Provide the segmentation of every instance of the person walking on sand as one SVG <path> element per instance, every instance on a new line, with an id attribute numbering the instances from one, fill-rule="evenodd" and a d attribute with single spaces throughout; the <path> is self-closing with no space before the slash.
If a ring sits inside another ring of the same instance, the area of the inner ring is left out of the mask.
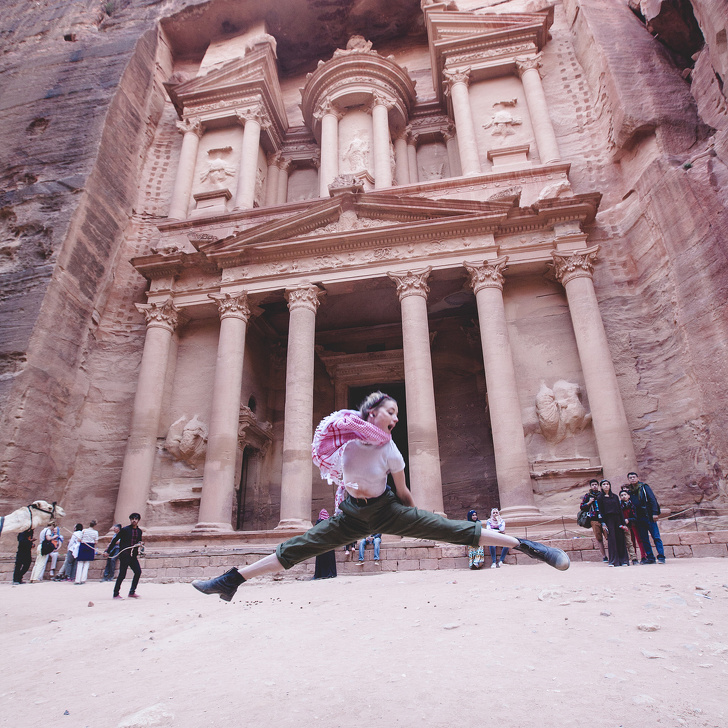
<path id="1" fill-rule="evenodd" d="M 134 575 L 128 597 L 133 598 L 140 598 L 135 592 L 142 572 L 138 559 L 139 549 L 143 545 L 142 538 L 142 530 L 138 527 L 141 516 L 135 512 L 129 515 L 130 525 L 122 528 L 112 539 L 103 555 L 108 558 L 109 554 L 118 543 L 119 547 L 118 557 L 120 565 L 119 574 L 114 586 L 113 599 L 123 599 L 120 594 L 120 588 L 130 567 Z"/>
<path id="2" fill-rule="evenodd" d="M 373 392 L 364 401 L 358 411 L 341 410 L 325 418 L 316 429 L 312 449 L 314 463 L 319 466 L 322 476 L 345 487 L 348 495 L 341 505 L 342 513 L 319 523 L 304 533 L 279 544 L 275 552 L 252 564 L 231 569 L 217 578 L 192 581 L 193 587 L 205 594 L 218 594 L 224 601 L 230 601 L 241 584 L 251 578 L 288 569 L 305 560 L 373 533 L 378 533 L 429 539 L 470 546 L 489 545 L 512 548 L 561 570 L 569 569 L 570 559 L 562 550 L 532 541 L 482 529 L 480 522 L 453 520 L 416 507 L 405 480 L 405 461 L 390 436 L 398 421 L 398 406 L 395 399 L 381 392 Z M 391 473 L 395 490 L 387 488 L 387 476 Z"/>

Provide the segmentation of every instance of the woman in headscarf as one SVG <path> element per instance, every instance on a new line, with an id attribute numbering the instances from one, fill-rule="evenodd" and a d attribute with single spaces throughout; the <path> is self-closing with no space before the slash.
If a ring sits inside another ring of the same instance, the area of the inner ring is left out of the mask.
<path id="1" fill-rule="evenodd" d="M 336 564 L 335 551 L 331 550 L 322 554 L 317 555 L 315 559 L 315 564 L 314 579 L 320 579 L 333 578 L 337 576 L 337 569 Z M 325 508 L 320 510 L 316 524 L 329 519 L 329 514 Z"/>
<path id="2" fill-rule="evenodd" d="M 473 570 L 478 570 L 484 565 L 484 547 L 480 545 L 476 547 L 472 546 L 468 546 L 468 552 L 469 568 Z M 476 510 L 469 510 L 467 516 L 467 520 L 473 522 L 479 521 Z"/>
<path id="3" fill-rule="evenodd" d="M 501 517 L 498 508 L 492 508 L 490 517 L 486 522 L 486 530 L 496 531 L 500 533 L 505 533 L 505 522 Z M 489 549 L 491 558 L 491 568 L 498 568 L 504 564 L 505 558 L 509 550 L 508 546 L 501 549 L 500 561 L 497 559 L 496 550 L 496 546 L 490 545 Z"/>
<path id="4" fill-rule="evenodd" d="M 344 487 L 347 494 L 341 505 L 341 514 L 322 521 L 304 533 L 279 544 L 275 552 L 252 564 L 241 566 L 212 579 L 193 581 L 194 588 L 206 594 L 218 594 L 223 600 L 230 601 L 241 584 L 250 578 L 289 569 L 303 561 L 374 533 L 398 535 L 477 547 L 485 544 L 512 548 L 561 570 L 569 569 L 570 559 L 561 549 L 481 528 L 481 523 L 462 520 L 451 520 L 430 511 L 417 508 L 405 479 L 405 462 L 390 435 L 398 420 L 398 406 L 395 399 L 381 392 L 373 392 L 364 401 L 358 411 L 342 410 L 325 418 L 316 429 L 312 447 L 312 457 L 324 477 Z M 391 474 L 395 490 L 387 487 L 387 477 Z"/>

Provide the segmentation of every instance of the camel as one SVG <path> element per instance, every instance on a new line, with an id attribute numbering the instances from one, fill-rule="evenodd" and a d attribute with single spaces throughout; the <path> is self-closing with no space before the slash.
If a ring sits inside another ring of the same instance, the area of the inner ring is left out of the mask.
<path id="1" fill-rule="evenodd" d="M 49 503 L 44 500 L 37 500 L 29 505 L 19 508 L 8 515 L 0 518 L 0 534 L 7 532 L 18 533 L 31 528 L 45 527 L 54 517 L 61 517 L 65 515 L 64 509 L 54 503 Z"/>

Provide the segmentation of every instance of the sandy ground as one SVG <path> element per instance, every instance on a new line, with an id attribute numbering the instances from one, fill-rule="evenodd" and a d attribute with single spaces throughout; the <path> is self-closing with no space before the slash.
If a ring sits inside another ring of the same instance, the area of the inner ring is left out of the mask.
<path id="1" fill-rule="evenodd" d="M 139 600 L 112 601 L 110 584 L 0 585 L 4 656 L 0 689 L 0 726 L 83 728 L 158 726 L 193 728 L 228 726 L 420 727 L 437 728 L 479 724 L 524 728 L 696 726 L 724 727 L 728 721 L 728 560 L 704 558 L 617 569 L 585 562 L 562 573 L 543 565 L 505 567 L 498 570 L 425 571 L 341 577 L 324 581 L 259 581 L 244 584 L 231 604 L 200 594 L 186 584 L 141 584 Z"/>

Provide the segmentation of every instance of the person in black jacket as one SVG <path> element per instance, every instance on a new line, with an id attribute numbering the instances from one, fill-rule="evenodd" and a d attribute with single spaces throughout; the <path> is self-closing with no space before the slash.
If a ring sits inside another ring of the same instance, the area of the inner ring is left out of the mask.
<path id="1" fill-rule="evenodd" d="M 134 574 L 129 594 L 129 598 L 140 598 L 135 592 L 141 575 L 141 569 L 138 559 L 139 547 L 143 545 L 142 540 L 142 531 L 138 526 L 140 519 L 140 513 L 130 513 L 130 525 L 123 528 L 113 538 L 103 555 L 108 558 L 109 554 L 118 543 L 120 549 L 118 557 L 120 565 L 119 575 L 115 583 L 113 597 L 115 599 L 122 599 L 119 592 L 129 568 L 131 568 Z"/>
<path id="2" fill-rule="evenodd" d="M 580 510 L 586 511 L 590 519 L 591 526 L 596 543 L 604 562 L 608 562 L 603 540 L 603 530 L 602 525 L 603 521 L 599 516 L 597 499 L 601 492 L 598 480 L 592 478 L 589 482 L 589 490 L 583 497 L 580 506 Z"/>
<path id="3" fill-rule="evenodd" d="M 597 499 L 600 519 L 602 519 L 607 531 L 608 541 L 609 565 L 614 567 L 630 565 L 625 542 L 624 526 L 626 526 L 619 497 L 611 489 L 611 482 L 603 479 L 600 483 L 601 492 Z"/>
<path id="4" fill-rule="evenodd" d="M 29 529 L 18 534 L 17 539 L 18 543 L 13 578 L 13 584 L 17 585 L 22 584 L 23 577 L 29 569 L 32 561 L 33 530 Z"/>
<path id="5" fill-rule="evenodd" d="M 657 552 L 657 561 L 662 564 L 666 563 L 664 549 L 657 523 L 661 510 L 656 497 L 650 486 L 643 482 L 639 481 L 638 476 L 635 472 L 629 472 L 628 477 L 632 501 L 636 511 L 636 523 L 638 532 L 646 553 L 646 558 L 641 560 L 642 564 L 652 564 L 657 563 L 648 537 L 652 536 Z"/>

